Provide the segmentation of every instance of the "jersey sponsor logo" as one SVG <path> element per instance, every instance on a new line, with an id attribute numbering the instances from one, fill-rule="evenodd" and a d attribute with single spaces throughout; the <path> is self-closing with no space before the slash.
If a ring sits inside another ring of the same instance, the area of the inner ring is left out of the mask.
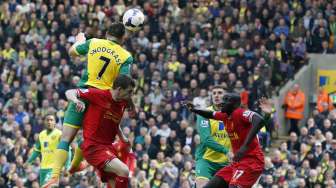
<path id="1" fill-rule="evenodd" d="M 200 126 L 203 127 L 208 127 L 209 125 L 209 121 L 207 120 L 202 120 Z"/>
<path id="2" fill-rule="evenodd" d="M 216 132 L 211 136 L 221 139 L 223 139 L 227 137 L 225 133 L 223 132 L 220 133 Z"/>
<path id="3" fill-rule="evenodd" d="M 231 140 L 238 140 L 239 138 L 238 134 L 235 132 L 230 132 L 232 133 L 228 132 L 228 136 L 229 136 Z"/>
<path id="4" fill-rule="evenodd" d="M 103 117 L 106 119 L 108 119 L 114 121 L 115 123 L 119 123 L 121 119 L 121 117 L 116 115 L 109 111 L 106 111 L 106 112 Z"/>

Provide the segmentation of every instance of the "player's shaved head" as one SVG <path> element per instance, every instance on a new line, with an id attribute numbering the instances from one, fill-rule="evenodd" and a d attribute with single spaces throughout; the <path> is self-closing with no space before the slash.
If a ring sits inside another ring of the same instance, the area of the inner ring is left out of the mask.
<path id="1" fill-rule="evenodd" d="M 241 100 L 240 95 L 236 93 L 226 93 L 223 98 L 223 103 L 221 111 L 230 114 L 237 108 L 240 106 Z"/>

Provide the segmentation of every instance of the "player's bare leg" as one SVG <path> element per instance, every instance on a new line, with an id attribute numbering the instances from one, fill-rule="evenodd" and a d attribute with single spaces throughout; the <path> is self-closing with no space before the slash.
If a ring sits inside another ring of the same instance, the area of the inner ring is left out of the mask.
<path id="1" fill-rule="evenodd" d="M 55 161 L 53 165 L 52 175 L 50 179 L 44 184 L 42 188 L 49 188 L 58 187 L 59 183 L 59 179 L 62 169 L 64 166 L 66 162 L 68 157 L 69 147 L 71 143 L 74 139 L 79 129 L 77 128 L 72 127 L 68 126 L 63 126 L 62 135 L 60 143 L 58 145 L 55 155 Z"/>
<path id="2" fill-rule="evenodd" d="M 124 177 L 128 177 L 129 175 L 129 170 L 126 164 L 125 164 L 117 158 L 114 158 L 114 159 L 110 161 L 105 165 L 104 170 L 105 172 L 109 172 L 114 173 L 119 176 Z"/>
<path id="3" fill-rule="evenodd" d="M 204 177 L 205 178 L 199 177 L 197 178 L 196 179 L 196 188 L 203 188 L 209 181 L 209 179 L 208 179 Z"/>
<path id="4" fill-rule="evenodd" d="M 114 159 L 110 161 L 105 165 L 104 170 L 106 172 L 108 172 L 116 174 L 119 177 L 116 177 L 115 184 L 118 184 L 118 188 L 128 188 L 128 184 L 129 170 L 128 166 L 117 158 L 114 158 Z"/>

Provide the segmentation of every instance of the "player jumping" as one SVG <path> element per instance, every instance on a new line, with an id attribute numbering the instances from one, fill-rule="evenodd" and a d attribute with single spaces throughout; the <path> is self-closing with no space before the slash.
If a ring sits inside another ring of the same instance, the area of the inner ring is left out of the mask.
<path id="1" fill-rule="evenodd" d="M 264 155 L 262 151 L 256 135 L 265 123 L 264 119 L 260 115 L 255 112 L 240 108 L 240 95 L 231 93 L 224 96 L 223 103 L 221 111 L 210 111 L 195 109 L 193 105 L 190 103 L 185 104 L 189 110 L 206 118 L 214 119 L 223 121 L 230 138 L 234 155 L 234 162 L 218 171 L 215 176 L 205 185 L 205 188 L 250 188 L 259 178 L 264 168 Z M 268 117 L 271 112 L 270 105 L 265 98 L 260 101 L 260 106 L 263 112 L 265 112 Z"/>
<path id="2" fill-rule="evenodd" d="M 106 40 L 94 38 L 86 41 L 84 34 L 79 34 L 76 38 L 76 43 L 70 48 L 69 53 L 72 56 L 87 55 L 87 67 L 78 85 L 79 88 L 95 88 L 104 90 L 112 88 L 115 78 L 121 74 L 130 74 L 130 67 L 133 61 L 131 54 L 120 45 L 123 43 L 125 35 L 125 29 L 123 24 L 119 22 L 114 22 L 106 32 Z M 42 188 L 58 187 L 60 174 L 68 155 L 69 147 L 81 126 L 84 115 L 84 112 L 77 112 L 75 104 L 71 102 L 68 106 L 65 114 L 61 140 L 57 148 L 54 159 L 52 177 Z M 71 165 L 71 171 L 81 170 L 75 168 L 81 168 L 80 163 L 82 159 L 82 152 L 78 147 L 75 152 L 75 155 Z M 131 102 L 129 106 L 133 106 Z"/>
<path id="3" fill-rule="evenodd" d="M 117 147 L 122 147 L 129 148 L 129 143 L 127 138 L 123 134 L 119 124 L 123 116 L 124 111 L 128 104 L 128 102 L 132 95 L 135 85 L 134 81 L 128 76 L 124 75 L 119 75 L 115 81 L 112 90 L 101 90 L 92 88 L 86 89 L 74 89 L 66 91 L 66 97 L 76 105 L 77 111 L 84 111 L 85 107 L 85 103 L 79 99 L 87 100 L 90 104 L 88 107 L 83 120 L 83 133 L 84 141 L 81 147 L 83 151 L 83 156 L 89 164 L 96 168 L 103 182 L 108 182 L 108 187 L 114 188 L 117 183 L 118 188 L 128 188 L 129 167 L 118 158 L 118 152 L 121 149 L 115 148 L 118 146 L 112 144 L 115 140 L 117 134 L 124 144 Z"/>

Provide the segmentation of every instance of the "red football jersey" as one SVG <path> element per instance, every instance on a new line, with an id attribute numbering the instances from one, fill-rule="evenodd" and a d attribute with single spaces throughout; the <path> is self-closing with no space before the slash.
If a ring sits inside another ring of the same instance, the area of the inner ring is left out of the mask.
<path id="1" fill-rule="evenodd" d="M 242 108 L 238 108 L 232 113 L 230 117 L 225 113 L 219 112 L 214 112 L 214 119 L 223 121 L 224 123 L 225 128 L 230 138 L 231 144 L 233 149 L 233 153 L 236 153 L 244 143 L 245 140 L 248 134 L 252 127 L 252 118 L 256 113 L 252 111 L 243 109 Z M 245 157 L 254 156 L 252 157 L 257 157 L 263 161 L 264 160 L 264 156 L 257 137 L 255 137 L 248 147 L 249 148 L 246 152 L 244 156 Z"/>
<path id="2" fill-rule="evenodd" d="M 87 100 L 89 104 L 83 120 L 83 130 L 84 142 L 91 142 L 103 144 L 111 144 L 115 141 L 115 137 L 118 133 L 119 129 L 119 124 L 123 116 L 124 111 L 127 105 L 127 101 L 116 102 L 112 98 L 111 92 L 108 90 L 102 90 L 90 88 L 91 89 L 77 89 L 78 96 L 82 99 Z"/>

